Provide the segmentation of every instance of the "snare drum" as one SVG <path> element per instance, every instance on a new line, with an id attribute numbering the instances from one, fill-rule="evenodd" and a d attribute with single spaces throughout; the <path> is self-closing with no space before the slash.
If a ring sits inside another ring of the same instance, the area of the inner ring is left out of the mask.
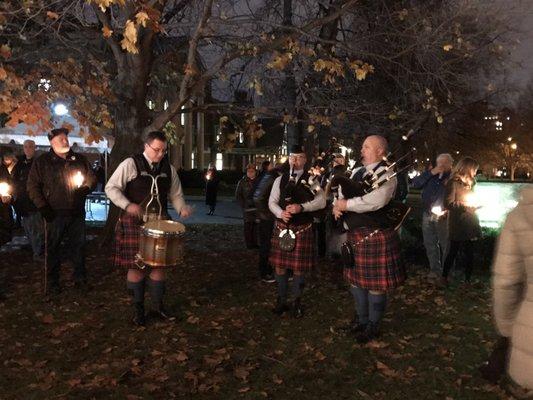
<path id="1" fill-rule="evenodd" d="M 141 227 L 140 244 L 138 257 L 141 262 L 154 268 L 158 268 L 175 266 L 183 262 L 183 235 L 185 231 L 185 226 L 179 222 L 168 220 L 154 220 L 148 222 Z"/>

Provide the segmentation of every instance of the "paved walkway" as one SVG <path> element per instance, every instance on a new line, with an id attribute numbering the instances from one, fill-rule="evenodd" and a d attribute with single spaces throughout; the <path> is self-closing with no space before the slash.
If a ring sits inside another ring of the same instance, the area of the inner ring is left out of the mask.
<path id="1" fill-rule="evenodd" d="M 208 209 L 202 196 L 186 196 L 186 202 L 193 207 L 194 211 L 192 216 L 186 219 L 180 219 L 172 208 L 169 209 L 172 219 L 188 224 L 213 224 L 242 225 L 243 222 L 241 209 L 232 197 L 220 197 L 213 216 L 206 215 Z M 104 223 L 106 219 L 106 207 L 104 203 L 92 202 L 87 205 L 87 211 L 86 220 L 91 223 Z M 21 230 L 17 230 L 13 240 L 0 248 L 0 253 L 10 251 L 17 250 L 24 246 L 28 245 L 28 241 Z"/>

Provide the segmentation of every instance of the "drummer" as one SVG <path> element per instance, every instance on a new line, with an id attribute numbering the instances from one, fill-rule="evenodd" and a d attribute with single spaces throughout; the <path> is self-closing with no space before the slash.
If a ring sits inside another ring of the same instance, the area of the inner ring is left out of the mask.
<path id="1" fill-rule="evenodd" d="M 105 191 L 110 200 L 122 210 L 116 227 L 114 253 L 114 264 L 128 269 L 127 278 L 127 290 L 133 298 L 135 311 L 133 323 L 138 326 L 144 326 L 146 322 L 144 303 L 145 285 L 149 282 L 150 294 L 154 309 L 152 313 L 156 318 L 166 320 L 173 317 L 164 309 L 163 300 L 165 289 L 165 274 L 163 269 L 139 268 L 136 263 L 136 255 L 139 250 L 139 239 L 145 208 L 151 197 L 152 178 L 143 173 L 158 177 L 157 183 L 163 218 L 169 218 L 166 211 L 168 199 L 181 217 L 185 218 L 191 215 L 193 209 L 185 203 L 182 188 L 176 170 L 169 162 L 166 156 L 167 148 L 167 140 L 165 134 L 159 131 L 153 131 L 148 134 L 144 143 L 144 152 L 136 154 L 124 160 L 117 168 L 106 184 Z"/>

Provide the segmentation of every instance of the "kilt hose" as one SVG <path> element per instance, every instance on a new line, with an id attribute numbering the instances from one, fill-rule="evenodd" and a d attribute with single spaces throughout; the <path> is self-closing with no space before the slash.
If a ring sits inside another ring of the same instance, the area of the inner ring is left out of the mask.
<path id="1" fill-rule="evenodd" d="M 138 218 L 129 214 L 123 213 L 117 222 L 115 233 L 115 238 L 113 256 L 113 262 L 114 266 L 129 268 L 136 268 L 135 261 L 135 256 L 139 251 L 139 247 L 141 220 Z"/>
<path id="2" fill-rule="evenodd" d="M 269 259 L 270 263 L 273 268 L 278 268 L 291 269 L 296 274 L 310 271 L 316 265 L 316 255 L 314 243 L 314 232 L 312 223 L 297 226 L 295 225 L 288 225 L 277 220 L 272 235 L 271 245 L 272 245 Z M 290 227 L 295 233 L 299 231 L 296 236 L 295 248 L 289 252 L 281 250 L 279 243 L 279 235 L 282 230 Z"/>
<path id="3" fill-rule="evenodd" d="M 406 275 L 405 268 L 400 255 L 400 244 L 397 232 L 393 229 L 382 229 L 362 243 L 354 245 L 354 250 L 355 268 L 350 269 L 344 268 L 344 277 L 352 286 L 356 286 L 367 290 L 386 291 L 393 289 L 401 285 L 406 280 Z M 360 228 L 347 232 L 347 240 L 353 243 L 357 242 L 374 231 L 374 229 L 368 228 Z"/>

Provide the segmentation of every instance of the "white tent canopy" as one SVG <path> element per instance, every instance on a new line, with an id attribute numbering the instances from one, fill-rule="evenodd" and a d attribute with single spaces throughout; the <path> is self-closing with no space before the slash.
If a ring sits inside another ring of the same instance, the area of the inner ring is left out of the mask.
<path id="1" fill-rule="evenodd" d="M 33 140 L 38 147 L 49 147 L 49 142 L 46 131 L 35 135 L 29 135 L 28 131 L 38 132 L 36 128 L 23 123 L 12 128 L 6 127 L 0 129 L 0 144 L 21 146 L 25 140 Z M 69 116 L 65 116 L 57 118 L 54 124 L 57 128 L 66 123 L 74 127 L 69 134 L 69 142 L 73 150 L 83 152 L 102 153 L 110 151 L 113 143 L 104 138 L 98 142 L 86 143 L 84 137 L 79 136 L 79 126 L 75 120 Z"/>

